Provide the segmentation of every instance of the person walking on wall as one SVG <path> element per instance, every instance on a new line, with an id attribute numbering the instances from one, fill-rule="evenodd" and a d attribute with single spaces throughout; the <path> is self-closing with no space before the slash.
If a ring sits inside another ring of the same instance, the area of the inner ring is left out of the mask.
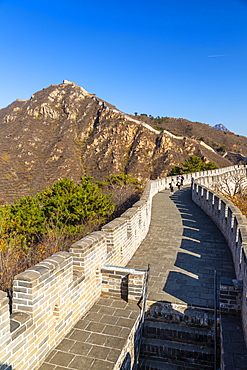
<path id="1" fill-rule="evenodd" d="M 171 192 L 173 193 L 174 189 L 174 184 L 175 186 L 173 178 L 169 184 Z"/>
<path id="2" fill-rule="evenodd" d="M 193 176 L 191 179 L 191 188 L 193 188 L 194 180 Z"/>
<path id="3" fill-rule="evenodd" d="M 177 182 L 177 184 L 176 184 L 178 188 L 179 191 L 181 186 L 181 181 L 180 178 Z"/>

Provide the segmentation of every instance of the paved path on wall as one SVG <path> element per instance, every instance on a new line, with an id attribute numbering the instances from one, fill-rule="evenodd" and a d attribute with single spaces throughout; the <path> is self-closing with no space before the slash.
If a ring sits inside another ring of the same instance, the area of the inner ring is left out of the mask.
<path id="1" fill-rule="evenodd" d="M 140 309 L 136 303 L 128 303 L 123 300 L 106 297 L 101 297 L 98 301 L 75 325 L 56 348 L 49 354 L 38 370 L 113 370 L 117 361 L 135 323 L 140 313 Z"/>
<path id="2" fill-rule="evenodd" d="M 235 278 L 231 253 L 221 232 L 213 222 L 191 199 L 191 191 L 190 187 L 185 187 L 180 191 L 176 191 L 173 195 L 167 189 L 159 193 L 153 198 L 152 217 L 148 235 L 128 264 L 129 267 L 146 268 L 149 263 L 151 270 L 149 286 L 148 304 L 152 305 L 153 301 L 162 301 L 168 304 L 189 305 L 206 308 L 214 308 L 214 270 L 218 272 L 218 277 Z M 222 329 L 225 369 L 230 370 L 239 370 L 247 368 L 247 350 L 244 340 L 240 318 L 233 318 L 223 317 L 222 322 Z"/>
<path id="3" fill-rule="evenodd" d="M 191 199 L 191 191 L 189 187 L 184 188 L 171 194 L 169 190 L 160 191 L 153 199 L 152 217 L 148 235 L 129 263 L 128 267 L 145 268 L 150 264 L 151 272 L 148 301 L 166 301 L 172 303 L 214 308 L 214 270 L 216 269 L 219 276 L 234 278 L 235 276 L 231 255 L 223 236 L 215 224 Z"/>

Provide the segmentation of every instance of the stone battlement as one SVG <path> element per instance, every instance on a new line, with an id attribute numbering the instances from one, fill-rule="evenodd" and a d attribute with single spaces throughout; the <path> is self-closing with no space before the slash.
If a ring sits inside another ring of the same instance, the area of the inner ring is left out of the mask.
<path id="1" fill-rule="evenodd" d="M 235 205 L 229 200 L 222 196 L 216 194 L 206 186 L 201 184 L 201 183 L 209 185 L 213 183 L 211 178 L 207 182 L 205 178 L 203 179 L 199 179 L 195 185 L 192 194 L 192 198 L 195 203 L 202 208 L 205 213 L 212 219 L 219 228 L 225 238 L 232 255 L 236 276 L 239 281 L 242 281 L 243 287 L 242 286 L 241 309 L 242 322 L 245 338 L 247 341 L 247 324 L 246 320 L 247 314 L 247 303 L 246 299 L 247 295 L 247 219 Z M 242 175 L 246 169 L 243 167 L 238 171 L 243 171 Z"/>

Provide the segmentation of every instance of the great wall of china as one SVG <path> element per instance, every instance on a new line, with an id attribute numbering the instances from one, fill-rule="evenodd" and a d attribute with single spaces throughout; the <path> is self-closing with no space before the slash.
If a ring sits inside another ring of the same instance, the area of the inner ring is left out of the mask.
<path id="1" fill-rule="evenodd" d="M 37 370 L 46 357 L 61 341 L 81 317 L 98 301 L 101 296 L 120 298 L 124 295 L 128 302 L 140 303 L 145 290 L 147 271 L 143 270 L 125 267 L 147 235 L 151 219 L 152 199 L 158 192 L 169 188 L 170 177 L 148 181 L 141 199 L 137 203 L 118 218 L 105 225 L 100 231 L 91 234 L 72 245 L 69 252 L 60 252 L 15 277 L 13 295 L 13 314 L 9 314 L 9 303 L 6 293 L 0 291 L 0 369 L 11 370 Z M 225 198 L 214 193 L 214 186 L 227 172 L 230 181 L 231 173 L 246 176 L 246 169 L 243 165 L 224 168 L 185 175 L 184 185 L 190 185 L 192 175 L 196 180 L 191 194 L 193 201 L 201 207 L 212 219 L 222 232 L 232 253 L 237 281 L 242 281 L 241 295 L 238 302 L 242 317 L 242 322 L 245 338 L 247 337 L 247 220 L 235 206 Z M 136 343 L 140 338 L 143 322 L 142 310 L 146 308 L 142 306 L 127 337 L 115 362 L 114 370 L 135 368 Z M 129 358 L 128 365 L 125 366 L 127 356 Z M 224 309 L 232 309 L 225 304 Z"/>

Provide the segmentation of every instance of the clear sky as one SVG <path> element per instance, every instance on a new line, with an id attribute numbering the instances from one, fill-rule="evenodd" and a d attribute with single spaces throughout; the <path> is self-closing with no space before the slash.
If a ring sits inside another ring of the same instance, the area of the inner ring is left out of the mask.
<path id="1" fill-rule="evenodd" d="M 197 121 L 211 125 L 222 123 L 231 131 L 247 137 L 247 0 L 99 0 L 67 0 L 17 0 L 0 2 L 0 109 L 17 99 L 29 99 L 33 93 L 52 84 L 60 84 L 65 79 L 72 81 L 129 114 L 136 112 L 155 116 L 167 116 Z"/>

